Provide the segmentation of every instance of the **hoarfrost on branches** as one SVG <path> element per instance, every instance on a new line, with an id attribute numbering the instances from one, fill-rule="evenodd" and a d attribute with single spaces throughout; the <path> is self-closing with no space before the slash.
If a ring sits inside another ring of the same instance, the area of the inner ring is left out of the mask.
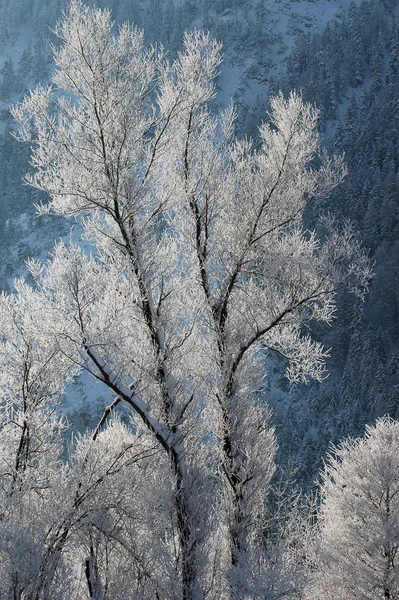
<path id="1" fill-rule="evenodd" d="M 172 63 L 159 50 L 144 48 L 142 32 L 124 24 L 114 36 L 109 11 L 88 9 L 78 0 L 74 0 L 56 30 L 61 45 L 53 51 L 57 68 L 51 86 L 33 91 L 12 112 L 21 125 L 15 136 L 32 144 L 32 171 L 26 182 L 49 194 L 49 202 L 38 211 L 78 217 L 94 251 L 90 256 L 75 245 L 57 244 L 47 265 L 30 264 L 36 287 L 20 284 L 27 314 L 37 315 L 30 331 L 46 351 L 35 359 L 39 372 L 46 357 L 60 390 L 67 378 L 84 368 L 103 383 L 115 397 L 95 430 L 72 448 L 65 481 L 59 489 L 70 499 L 38 546 L 43 556 L 28 577 L 36 598 L 53 598 L 63 569 L 70 574 L 68 593 L 75 588 L 71 573 L 84 552 L 84 575 L 91 597 L 125 597 L 173 599 L 275 597 L 277 583 L 264 590 L 272 566 L 264 559 L 265 501 L 275 466 L 276 443 L 268 407 L 260 395 L 267 352 L 278 352 L 287 359 L 287 373 L 293 380 L 322 379 L 326 352 L 303 331 L 311 320 L 331 322 L 337 290 L 349 285 L 362 294 L 370 275 L 370 265 L 349 229 L 332 223 L 323 240 L 303 227 L 302 218 L 307 205 L 328 194 L 346 174 L 342 158 L 319 155 L 319 169 L 311 165 L 319 147 L 317 112 L 294 93 L 271 100 L 270 124 L 261 127 L 261 148 L 255 152 L 250 141 L 238 141 L 233 138 L 234 110 L 212 116 L 208 105 L 215 93 L 214 80 L 221 60 L 220 45 L 198 30 L 185 36 L 183 50 Z M 130 429 L 108 418 L 123 404 L 131 408 L 133 423 Z M 19 566 L 9 570 L 9 589 L 24 595 L 28 583 L 20 583 Z M 5 367 L 12 364 L 12 350 L 2 332 Z M 17 376 L 11 396 L 22 383 Z M 109 440 L 115 435 L 118 442 L 112 449 Z M 18 296 L 7 296 L 5 302 L 13 303 Z"/>

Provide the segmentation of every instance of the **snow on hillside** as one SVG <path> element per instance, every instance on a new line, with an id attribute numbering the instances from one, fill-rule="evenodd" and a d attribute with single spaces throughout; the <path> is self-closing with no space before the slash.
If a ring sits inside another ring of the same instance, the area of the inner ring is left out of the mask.
<path id="1" fill-rule="evenodd" d="M 291 50 L 298 35 L 315 32 L 323 29 L 328 22 L 344 19 L 351 0 L 266 0 L 266 21 L 264 27 L 264 34 L 268 39 L 267 49 L 260 62 L 259 57 L 250 52 L 243 51 L 244 57 L 237 54 L 234 44 L 234 38 L 230 36 L 224 46 L 225 59 L 221 69 L 218 99 L 222 106 L 228 105 L 236 93 L 240 93 L 247 104 L 253 106 L 256 96 L 268 97 L 268 81 L 270 77 L 279 75 L 284 68 L 285 60 Z M 227 30 L 238 21 L 244 25 L 256 19 L 254 5 L 257 3 L 252 2 L 252 7 L 245 16 L 243 9 L 235 13 L 233 9 L 224 11 L 221 19 L 224 23 Z"/>
<path id="2" fill-rule="evenodd" d="M 251 1 L 236 8 L 227 8 L 219 14 L 210 7 L 208 20 L 212 35 L 223 37 L 224 60 L 218 82 L 217 106 L 225 107 L 232 102 L 242 102 L 248 107 L 252 107 L 258 97 L 267 99 L 269 77 L 278 75 L 284 67 L 284 63 L 298 35 L 322 29 L 328 21 L 344 18 L 351 0 L 316 0 L 312 1 L 276 0 L 264 0 L 264 21 L 259 29 L 256 6 L 262 2 Z M 20 183 L 28 167 L 25 159 L 20 158 L 21 149 L 14 149 L 16 156 L 9 152 L 9 137 L 10 119 L 8 111 L 9 105 L 18 101 L 24 93 L 38 82 L 45 84 L 49 77 L 48 68 L 49 44 L 48 25 L 43 40 L 38 39 L 37 31 L 33 31 L 30 18 L 14 28 L 9 25 L 8 34 L 0 42 L 0 73 L 3 78 L 3 96 L 0 100 L 0 132 L 5 135 L 0 153 L 4 168 L 13 170 L 2 193 L 0 217 L 0 251 L 3 255 L 0 267 L 0 281 L 3 289 L 12 289 L 12 280 L 27 273 L 23 262 L 31 255 L 45 260 L 53 244 L 53 240 L 68 235 L 68 224 L 59 220 L 44 219 L 39 220 L 35 217 L 31 192 Z M 93 386 L 92 380 L 85 377 L 68 387 L 66 409 L 69 414 L 83 415 L 103 393 L 98 386 Z M 195 18 L 190 25 L 200 28 L 204 26 L 202 5 L 199 1 Z M 151 2 L 141 2 L 143 26 L 148 28 L 151 22 L 145 18 Z M 19 78 L 19 85 L 7 84 L 6 79 L 10 72 L 15 81 Z M 255 28 L 262 47 L 253 38 Z M 4 167 L 5 161 L 10 161 L 12 165 Z M 18 184 L 11 186 L 12 177 Z"/>

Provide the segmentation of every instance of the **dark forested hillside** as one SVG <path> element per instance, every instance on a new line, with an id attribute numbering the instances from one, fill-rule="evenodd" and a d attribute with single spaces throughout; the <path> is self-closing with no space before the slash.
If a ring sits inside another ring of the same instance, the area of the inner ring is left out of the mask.
<path id="1" fill-rule="evenodd" d="M 336 153 L 344 153 L 349 172 L 345 180 L 332 194 L 328 202 L 329 209 L 335 217 L 348 219 L 354 224 L 375 263 L 375 274 L 365 304 L 355 305 L 345 294 L 341 297 L 334 325 L 329 331 L 318 332 L 324 344 L 331 349 L 330 376 L 323 384 L 292 391 L 295 411 L 290 403 L 282 412 L 281 421 L 282 439 L 286 439 L 292 455 L 302 454 L 301 465 L 305 477 L 313 477 L 330 442 L 336 442 L 345 436 L 363 434 L 365 423 L 371 423 L 379 416 L 389 414 L 395 418 L 399 416 L 398 328 L 399 224 L 398 136 L 399 126 L 399 89 L 397 7 L 392 3 L 365 0 L 359 5 L 351 4 L 346 19 L 327 26 L 323 32 L 298 37 L 294 48 L 288 59 L 285 74 L 272 83 L 273 91 L 295 89 L 301 90 L 304 98 L 319 107 L 321 114 L 321 126 L 326 146 Z M 309 218 L 312 223 L 317 219 L 318 208 L 314 208 Z M 291 431 L 297 431 L 293 440 Z"/>
<path id="2" fill-rule="evenodd" d="M 396 416 L 399 409 L 398 285 L 399 277 L 399 217 L 398 142 L 399 44 L 396 3 L 379 0 L 366 0 L 348 5 L 344 1 L 334 9 L 330 2 L 283 2 L 278 5 L 263 0 L 234 3 L 228 2 L 154 0 L 135 2 L 103 0 L 90 4 L 110 8 L 117 24 L 127 19 L 143 28 L 147 43 L 162 43 L 171 58 L 180 50 L 184 30 L 193 26 L 204 27 L 224 42 L 225 62 L 219 80 L 218 104 L 227 105 L 232 99 L 237 111 L 236 130 L 240 137 L 251 136 L 256 140 L 258 125 L 267 118 L 268 94 L 301 90 L 304 100 L 315 104 L 320 109 L 320 124 L 325 146 L 339 154 L 344 152 L 348 170 L 346 179 L 321 206 L 339 219 L 350 219 L 375 263 L 375 275 L 365 304 L 355 304 L 344 292 L 340 298 L 334 327 L 314 330 L 318 337 L 332 351 L 328 366 L 331 376 L 321 384 L 290 387 L 280 376 L 272 375 L 268 396 L 275 409 L 281 459 L 295 458 L 306 481 L 314 480 L 322 458 L 330 443 L 350 434 L 362 434 L 365 424 L 386 413 Z M 48 81 L 52 68 L 50 45 L 55 39 L 52 29 L 66 3 L 62 0 L 47 2 L 1 1 L 0 41 L 3 55 L 0 72 L 0 99 L 2 106 L 3 131 L 0 137 L 0 182 L 1 280 L 3 289 L 10 289 L 14 277 L 24 273 L 24 261 L 31 255 L 44 257 L 54 238 L 68 234 L 65 222 L 47 217 L 35 218 L 33 205 L 45 197 L 23 185 L 22 178 L 27 169 L 29 149 L 18 144 L 10 135 L 13 125 L 7 108 L 37 83 Z M 310 227 L 317 223 L 318 206 L 311 208 L 307 217 Z"/>

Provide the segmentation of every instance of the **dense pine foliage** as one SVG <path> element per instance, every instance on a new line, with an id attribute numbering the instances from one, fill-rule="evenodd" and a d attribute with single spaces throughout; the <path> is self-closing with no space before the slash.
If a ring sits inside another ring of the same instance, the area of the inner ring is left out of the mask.
<path id="1" fill-rule="evenodd" d="M 347 435 L 362 435 L 365 425 L 386 414 L 399 417 L 398 339 L 398 275 L 399 271 L 398 234 L 398 169 L 399 163 L 398 132 L 399 128 L 398 97 L 399 74 L 398 65 L 398 35 L 394 5 L 384 2 L 363 1 L 360 5 L 351 4 L 345 21 L 327 27 L 322 33 L 300 36 L 290 57 L 284 76 L 272 83 L 277 88 L 286 91 L 292 87 L 302 90 L 304 98 L 320 107 L 326 146 L 335 151 L 344 153 L 349 172 L 344 182 L 333 194 L 330 210 L 338 217 L 349 219 L 356 226 L 364 245 L 375 262 L 375 274 L 365 305 L 355 305 L 346 297 L 342 296 L 334 330 L 319 333 L 325 344 L 332 348 L 329 366 L 332 375 L 322 385 L 294 393 L 295 411 L 289 402 L 281 424 L 292 454 L 302 447 L 302 471 L 311 481 L 330 442 L 337 442 Z M 292 441 L 291 431 L 298 431 L 298 441 Z"/>

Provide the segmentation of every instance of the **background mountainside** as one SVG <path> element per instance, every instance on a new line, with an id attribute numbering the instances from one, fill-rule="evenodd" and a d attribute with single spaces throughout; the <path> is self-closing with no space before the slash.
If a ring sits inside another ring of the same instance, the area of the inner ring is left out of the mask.
<path id="1" fill-rule="evenodd" d="M 328 210 L 339 219 L 350 219 L 375 261 L 375 275 L 365 305 L 357 305 L 345 294 L 340 298 L 336 321 L 331 329 L 314 330 L 316 335 L 332 351 L 328 366 L 331 375 L 323 384 L 291 387 L 280 375 L 283 371 L 278 363 L 270 362 L 270 385 L 265 395 L 275 410 L 281 464 L 291 459 L 298 468 L 301 484 L 311 485 L 331 441 L 336 442 L 344 436 L 363 434 L 365 424 L 386 413 L 399 418 L 399 347 L 397 343 L 399 311 L 398 287 L 399 279 L 399 146 L 399 37 L 396 23 L 399 11 L 394 0 L 365 0 L 356 3 L 345 0 L 296 1 L 282 0 L 185 0 L 179 3 L 169 0 L 151 0 L 132 3 L 125 0 L 105 0 L 90 4 L 110 8 L 117 23 L 128 19 L 144 29 L 148 43 L 161 43 L 172 57 L 179 50 L 184 29 L 203 26 L 224 43 L 225 58 L 219 78 L 215 108 L 226 105 L 232 100 L 238 112 L 236 127 L 238 136 L 252 136 L 256 145 L 257 126 L 267 118 L 268 96 L 281 90 L 286 94 L 292 89 L 301 90 L 305 100 L 316 104 L 320 110 L 320 130 L 329 151 L 345 154 L 349 173 L 344 183 L 327 199 L 310 210 L 307 216 L 309 227 L 315 227 L 319 212 Z M 23 175 L 28 169 L 29 149 L 17 143 L 10 134 L 13 126 L 8 107 L 36 84 L 48 82 L 53 66 L 49 44 L 56 41 L 51 30 L 65 4 L 64 0 L 0 0 L 0 98 L 1 104 L 0 169 L 0 281 L 3 289 L 11 289 L 13 278 L 24 273 L 24 260 L 33 255 L 44 259 L 55 238 L 69 234 L 69 223 L 59 219 L 34 216 L 33 203 L 41 200 L 40 194 L 21 184 Z M 70 396 L 74 399 L 97 394 L 79 382 Z M 79 414 L 71 417 L 82 426 L 88 417 L 82 407 L 74 407 Z"/>

